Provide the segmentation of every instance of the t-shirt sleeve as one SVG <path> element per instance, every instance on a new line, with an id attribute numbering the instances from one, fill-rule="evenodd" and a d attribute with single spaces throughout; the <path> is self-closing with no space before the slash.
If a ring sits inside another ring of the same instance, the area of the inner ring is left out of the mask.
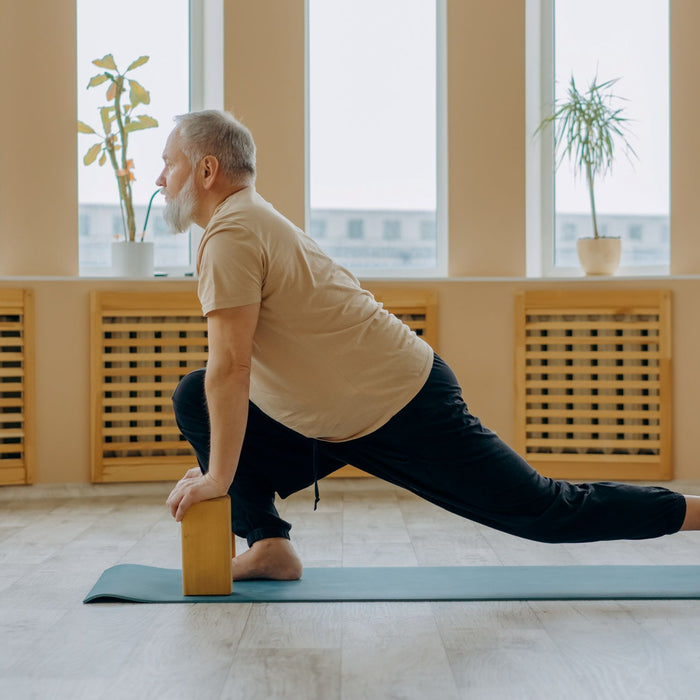
<path id="1" fill-rule="evenodd" d="M 265 257 L 261 242 L 254 234 L 243 228 L 236 228 L 210 234 L 204 244 L 201 254 L 198 272 L 198 294 L 204 316 L 214 310 L 246 305 L 261 302 L 265 269 Z"/>

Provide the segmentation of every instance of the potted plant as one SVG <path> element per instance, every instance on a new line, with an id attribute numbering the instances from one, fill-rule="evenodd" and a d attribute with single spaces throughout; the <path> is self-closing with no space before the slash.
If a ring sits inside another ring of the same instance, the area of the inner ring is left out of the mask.
<path id="1" fill-rule="evenodd" d="M 583 173 L 586 179 L 592 216 L 593 236 L 580 238 L 577 242 L 579 259 L 586 274 L 614 274 L 619 266 L 621 251 L 621 238 L 601 236 L 598 230 L 594 188 L 597 177 L 603 177 L 612 171 L 616 143 L 620 142 L 628 159 L 637 156 L 628 139 L 627 117 L 622 116 L 622 107 L 615 107 L 616 96 L 610 91 L 620 78 L 599 83 L 596 76 L 586 92 L 580 92 L 572 75 L 566 96 L 556 102 L 554 113 L 542 121 L 535 133 L 539 132 L 552 123 L 555 127 L 554 139 L 558 157 L 556 169 L 566 157 L 572 163 L 575 177 Z"/>
<path id="2" fill-rule="evenodd" d="M 90 147 L 83 158 L 83 163 L 87 166 L 97 162 L 101 167 L 109 160 L 117 181 L 124 237 L 112 244 L 112 261 L 114 272 L 120 276 L 151 276 L 153 271 L 153 244 L 144 240 L 148 216 L 155 194 L 151 197 L 141 236 L 137 236 L 131 183 L 134 179 L 134 161 L 128 157 L 129 135 L 136 131 L 158 127 L 157 119 L 143 114 L 136 116 L 135 112 L 140 105 L 150 104 L 150 94 L 140 83 L 126 75 L 149 61 L 149 56 L 142 56 L 133 61 L 123 73 L 119 71 L 112 53 L 91 62 L 104 71 L 90 78 L 87 89 L 108 83 L 106 98 L 109 104 L 99 108 L 103 135 L 84 122 L 78 120 L 78 133 L 98 136 L 99 140 Z"/>

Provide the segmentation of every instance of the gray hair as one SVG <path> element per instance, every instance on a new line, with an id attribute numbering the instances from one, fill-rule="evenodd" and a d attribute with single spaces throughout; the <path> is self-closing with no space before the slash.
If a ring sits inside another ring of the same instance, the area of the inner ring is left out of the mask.
<path id="1" fill-rule="evenodd" d="M 229 112 L 217 110 L 205 110 L 176 116 L 175 121 L 183 139 L 183 150 L 194 168 L 207 155 L 216 156 L 220 170 L 231 182 L 238 184 L 253 184 L 256 176 L 256 148 L 250 131 Z"/>

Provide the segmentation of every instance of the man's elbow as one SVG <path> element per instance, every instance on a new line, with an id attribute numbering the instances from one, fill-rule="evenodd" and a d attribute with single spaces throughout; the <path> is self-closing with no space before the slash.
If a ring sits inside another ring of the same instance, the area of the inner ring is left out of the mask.
<path id="1" fill-rule="evenodd" d="M 250 361 L 231 359 L 225 362 L 208 362 L 205 375 L 205 386 L 211 386 L 230 383 L 240 385 L 249 385 L 250 377 L 251 365 Z"/>

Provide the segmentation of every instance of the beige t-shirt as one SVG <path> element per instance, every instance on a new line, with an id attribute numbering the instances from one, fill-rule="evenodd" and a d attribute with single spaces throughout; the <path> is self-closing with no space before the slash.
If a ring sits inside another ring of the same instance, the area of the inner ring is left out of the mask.
<path id="1" fill-rule="evenodd" d="M 382 426 L 417 394 L 431 372 L 433 350 L 396 317 L 385 310 L 349 271 L 328 258 L 313 240 L 275 210 L 250 186 L 231 195 L 217 208 L 204 233 L 197 255 L 198 292 L 204 315 L 214 310 L 261 302 L 253 347 L 250 398 L 263 412 L 284 425 L 308 437 L 331 441 L 343 441 L 360 437 Z"/>

